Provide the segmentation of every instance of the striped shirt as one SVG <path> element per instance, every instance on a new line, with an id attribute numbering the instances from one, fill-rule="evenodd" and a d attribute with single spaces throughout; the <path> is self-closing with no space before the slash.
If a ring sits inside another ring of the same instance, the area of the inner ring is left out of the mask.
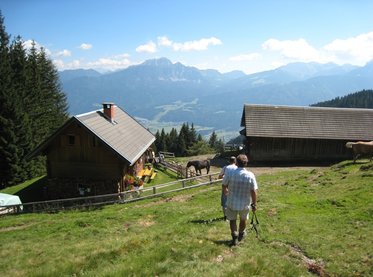
<path id="1" fill-rule="evenodd" d="M 229 190 L 227 201 L 227 205 L 230 209 L 238 211 L 248 209 L 250 208 L 251 198 L 251 190 L 257 190 L 258 188 L 257 182 L 254 174 L 244 168 L 239 168 L 229 171 L 229 174 L 226 174 L 223 179 L 222 184 L 228 186 L 228 192 Z"/>

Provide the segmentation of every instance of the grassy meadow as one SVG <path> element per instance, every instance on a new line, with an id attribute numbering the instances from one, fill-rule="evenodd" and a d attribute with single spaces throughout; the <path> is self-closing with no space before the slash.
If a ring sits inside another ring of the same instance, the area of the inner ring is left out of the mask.
<path id="1" fill-rule="evenodd" d="M 328 168 L 288 170 L 276 173 L 258 175 L 259 191 L 258 213 L 260 237 L 256 238 L 254 232 L 250 232 L 244 241 L 236 247 L 229 247 L 230 233 L 228 223 L 222 220 L 220 201 L 220 185 L 206 186 L 139 202 L 112 205 L 88 211 L 69 211 L 52 214 L 28 214 L 0 217 L 0 276 L 284 276 L 373 276 L 373 162 L 362 160 L 355 164 L 347 161 Z"/>

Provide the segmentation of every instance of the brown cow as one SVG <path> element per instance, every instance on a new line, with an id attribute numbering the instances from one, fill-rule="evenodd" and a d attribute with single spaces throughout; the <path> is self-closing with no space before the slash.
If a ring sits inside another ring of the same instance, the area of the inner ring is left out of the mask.
<path id="1" fill-rule="evenodd" d="M 370 161 L 372 161 L 373 157 L 373 141 L 367 142 L 359 141 L 357 142 L 347 142 L 346 145 L 347 148 L 352 148 L 353 153 L 353 157 L 354 163 L 355 163 L 359 156 L 364 155 L 370 155 Z"/>

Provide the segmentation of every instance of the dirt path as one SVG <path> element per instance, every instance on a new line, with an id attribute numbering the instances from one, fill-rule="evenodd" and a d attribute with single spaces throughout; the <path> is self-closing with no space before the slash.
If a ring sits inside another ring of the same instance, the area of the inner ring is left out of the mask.
<path id="1" fill-rule="evenodd" d="M 321 168 L 325 168 L 325 166 L 250 166 L 250 163 L 247 169 L 251 171 L 257 176 L 261 175 L 262 174 L 274 174 L 278 172 L 286 171 L 291 170 L 311 170 Z M 207 155 L 202 155 L 190 157 L 184 159 L 183 164 L 185 167 L 188 160 L 199 160 L 210 159 L 211 163 L 211 166 L 210 173 L 218 173 L 222 170 L 221 169 L 223 166 L 228 164 L 228 159 L 226 158 L 216 158 L 215 155 L 211 154 L 205 154 Z M 205 173 L 205 171 L 202 172 Z"/>
<path id="2" fill-rule="evenodd" d="M 270 167 L 262 166 L 248 166 L 247 169 L 251 171 L 257 176 L 261 175 L 262 174 L 274 174 L 278 172 L 288 171 L 295 170 L 310 170 L 310 171 L 314 169 L 325 168 L 325 166 L 274 166 Z M 211 170 L 212 173 L 216 172 L 220 172 L 222 166 L 213 166 L 212 165 Z"/>
<path id="3" fill-rule="evenodd" d="M 263 174 L 273 174 L 278 172 L 294 170 L 311 170 L 320 168 L 324 168 L 325 167 L 315 166 L 294 166 L 290 167 L 249 167 L 248 169 L 253 172 L 256 176 Z"/>

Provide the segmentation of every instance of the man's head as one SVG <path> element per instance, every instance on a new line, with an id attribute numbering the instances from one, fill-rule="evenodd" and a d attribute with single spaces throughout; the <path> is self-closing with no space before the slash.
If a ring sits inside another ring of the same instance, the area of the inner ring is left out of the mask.
<path id="1" fill-rule="evenodd" d="M 230 165 L 231 164 L 235 164 L 236 162 L 236 157 L 232 156 L 231 156 L 229 160 Z"/>
<path id="2" fill-rule="evenodd" d="M 248 160 L 247 156 L 243 154 L 241 154 L 237 156 L 236 163 L 238 167 L 243 167 L 247 166 Z"/>

